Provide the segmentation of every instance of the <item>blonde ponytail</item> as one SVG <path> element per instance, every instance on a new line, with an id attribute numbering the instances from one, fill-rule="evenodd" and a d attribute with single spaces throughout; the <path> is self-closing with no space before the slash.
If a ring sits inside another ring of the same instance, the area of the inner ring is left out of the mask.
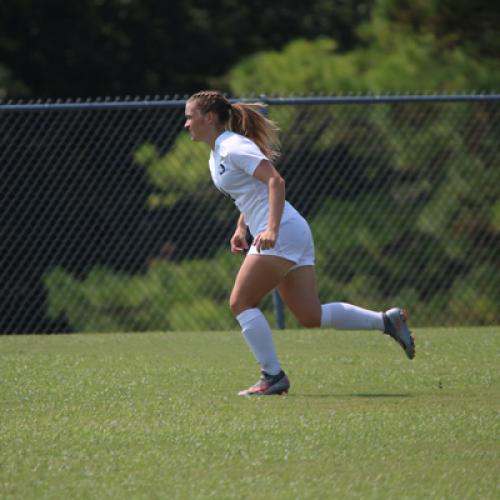
<path id="1" fill-rule="evenodd" d="M 214 112 L 222 124 L 231 131 L 249 138 L 259 147 L 262 152 L 269 160 L 274 161 L 278 159 L 280 155 L 280 143 L 278 134 L 279 130 L 278 126 L 272 121 L 265 117 L 263 113 L 265 108 L 264 104 L 260 103 L 241 103 L 231 104 L 220 92 L 214 91 L 201 91 L 191 96 L 188 101 L 195 101 L 201 112 L 205 113 L 210 112 Z"/>
<path id="2" fill-rule="evenodd" d="M 229 130 L 247 137 L 252 140 L 271 161 L 277 160 L 280 155 L 280 143 L 278 134 L 279 129 L 275 123 L 264 116 L 263 112 L 265 107 L 262 103 L 237 103 L 232 105 L 230 117 L 228 125 Z"/>

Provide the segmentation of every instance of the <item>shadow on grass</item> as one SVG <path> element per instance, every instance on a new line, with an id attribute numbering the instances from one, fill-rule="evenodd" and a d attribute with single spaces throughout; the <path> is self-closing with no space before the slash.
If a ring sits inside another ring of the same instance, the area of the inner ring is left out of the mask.
<path id="1" fill-rule="evenodd" d="M 410 398 L 414 395 L 407 393 L 362 393 L 340 394 L 301 394 L 293 393 L 288 395 L 288 397 L 298 397 L 321 398 Z"/>

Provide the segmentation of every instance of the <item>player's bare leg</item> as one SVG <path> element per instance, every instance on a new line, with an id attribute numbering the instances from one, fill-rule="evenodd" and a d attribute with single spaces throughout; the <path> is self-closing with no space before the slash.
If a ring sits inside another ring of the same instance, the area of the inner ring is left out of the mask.
<path id="1" fill-rule="evenodd" d="M 281 394 L 288 392 L 289 386 L 289 381 L 279 362 L 272 337 L 272 332 L 266 319 L 258 307 L 261 300 L 279 284 L 294 263 L 276 256 L 248 255 L 242 265 L 238 274 L 231 294 L 230 303 L 231 308 L 241 326 L 243 335 L 261 368 L 261 376 L 258 382 L 249 388 L 238 393 L 242 396 Z"/>

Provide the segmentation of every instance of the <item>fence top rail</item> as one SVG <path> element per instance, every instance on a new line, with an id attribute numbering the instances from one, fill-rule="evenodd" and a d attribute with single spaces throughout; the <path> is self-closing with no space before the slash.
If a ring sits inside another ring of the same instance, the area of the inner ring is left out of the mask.
<path id="1" fill-rule="evenodd" d="M 436 103 L 459 102 L 500 101 L 500 94 L 489 94 L 409 95 L 376 95 L 354 96 L 326 96 L 304 97 L 268 97 L 264 95 L 250 98 L 230 98 L 230 102 L 262 102 L 268 105 L 314 105 L 337 104 L 376 104 L 399 103 L 415 103 L 432 102 Z M 181 99 L 149 100 L 126 100 L 104 101 L 100 100 L 81 102 L 77 101 L 67 102 L 46 102 L 10 103 L 0 104 L 0 112 L 60 111 L 73 110 L 113 110 L 138 109 L 183 108 L 187 99 Z"/>

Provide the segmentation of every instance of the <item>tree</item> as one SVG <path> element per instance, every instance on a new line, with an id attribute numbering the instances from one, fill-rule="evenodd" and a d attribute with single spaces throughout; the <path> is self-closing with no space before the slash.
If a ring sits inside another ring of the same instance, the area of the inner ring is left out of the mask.
<path id="1" fill-rule="evenodd" d="M 83 0 L 76 2 L 57 0 L 42 3 L 35 0 L 3 0 L 0 5 L 0 61 L 10 69 L 14 78 L 24 81 L 27 87 L 9 89 L 8 96 L 60 97 L 116 96 L 154 94 L 185 94 L 214 84 L 224 87 L 225 81 L 216 79 L 243 57 L 259 50 L 279 48 L 295 37 L 333 36 L 337 39 L 341 50 L 348 50 L 357 44 L 356 25 L 368 16 L 373 0 L 353 0 L 347 3 L 341 0 L 314 0 L 306 3 L 286 0 L 248 2 L 229 0 L 206 2 L 191 0 Z"/>
<path id="2" fill-rule="evenodd" d="M 413 33 L 431 33 L 440 43 L 443 48 L 462 48 L 471 56 L 493 58 L 500 56 L 500 37 L 498 37 L 498 26 L 500 22 L 500 10 L 499 5 L 488 0 L 479 0 L 472 3 L 467 0 L 436 0 L 432 1 L 424 0 L 411 1 L 407 0 L 378 0 L 373 13 L 374 18 L 383 19 L 394 25 L 405 27 Z"/>
<path id="3" fill-rule="evenodd" d="M 301 159 L 314 165 L 306 177 L 309 186 L 320 183 L 321 189 L 313 201 L 301 202 L 312 223 L 318 241 L 318 262 L 333 264 L 320 287 L 323 295 L 374 306 L 398 302 L 410 304 L 421 318 L 437 313 L 448 321 L 498 322 L 499 287 L 484 286 L 486 276 L 491 284 L 500 279 L 498 254 L 488 250 L 500 246 L 499 171 L 495 162 L 499 128 L 484 126 L 494 122 L 493 111 L 486 106 L 460 106 L 454 116 L 445 116 L 438 106 L 429 106 L 427 113 L 411 111 L 401 105 L 372 110 L 337 109 L 315 113 L 280 107 L 278 119 L 288 144 L 282 166 L 290 187 L 302 173 Z M 447 31 L 444 19 L 435 25 L 410 8 L 412 23 L 385 17 L 380 9 L 357 33 L 355 50 L 348 50 L 338 36 L 296 40 L 274 50 L 252 55 L 217 80 L 237 96 L 283 92 L 289 94 L 407 91 L 456 91 L 498 88 L 500 71 L 497 60 L 490 56 L 487 42 L 478 46 L 464 35 L 456 44 L 453 33 L 468 33 L 465 28 Z M 196 278 L 227 264 L 212 237 L 209 258 L 201 259 L 199 243 L 208 233 L 196 232 L 194 238 L 175 259 L 148 259 L 157 247 L 156 242 L 134 258 L 135 267 L 116 268 L 108 247 L 102 245 L 90 256 L 84 271 L 58 267 L 44 279 L 49 289 L 49 311 L 54 321 L 64 315 L 72 328 L 151 329 L 150 315 L 158 314 L 158 327 L 187 328 L 180 319 L 195 299 L 206 298 L 204 308 L 227 311 L 224 293 L 228 283 L 216 288 L 213 297 L 201 292 Z M 205 181 L 187 178 L 180 193 L 175 179 L 187 159 L 181 138 L 170 151 L 149 145 L 136 150 L 137 187 L 147 180 L 156 186 L 148 206 L 135 195 L 132 213 L 140 222 L 159 208 L 171 215 L 203 205 Z M 246 52 L 233 44 L 236 26 L 252 40 L 255 18 L 245 16 L 241 23 L 228 24 L 228 33 L 221 33 L 221 40 L 212 46 L 210 30 L 232 17 L 213 19 L 186 1 L 186 7 L 197 13 L 197 29 L 189 32 L 196 44 L 209 46 L 209 50 L 184 53 L 180 68 L 195 67 L 195 73 L 180 72 L 174 75 L 186 88 L 198 78 L 202 67 L 220 71 L 235 52 Z M 93 215 L 103 209 L 110 226 L 122 213 L 122 200 L 104 203 L 115 178 L 108 176 L 105 189 L 88 200 Z M 105 72 L 115 54 L 112 42 L 88 61 Z M 116 242 L 140 241 L 130 220 L 122 221 Z M 196 220 L 205 229 L 232 223 L 226 213 L 218 212 L 209 220 Z M 197 55 L 228 54 L 228 60 L 198 62 Z M 193 157 L 192 172 L 206 168 L 206 155 Z M 112 24 L 99 40 L 122 40 Z M 151 43 L 162 36 L 164 30 L 154 28 L 143 36 Z M 402 276 L 408 285 L 396 297 L 388 284 L 402 285 Z M 138 14 L 153 4 L 129 2 Z M 405 219 L 412 227 L 401 233 L 393 229 Z M 343 172 L 355 173 L 356 185 L 348 185 Z M 201 327 L 207 322 L 205 311 L 195 311 Z M 68 296 L 81 297 L 81 308 L 67 302 Z M 82 266 L 82 255 L 68 260 L 76 269 Z M 431 246 L 438 253 L 433 265 L 428 265 Z M 123 50 L 122 64 L 131 62 L 131 51 Z M 85 232 L 89 248 L 100 242 Z M 301 136 L 311 138 L 307 147 L 294 140 Z M 162 67 L 154 66 L 153 73 L 167 79 Z M 156 53 L 145 52 L 145 61 L 156 61 Z M 374 279 L 366 263 L 371 263 L 380 279 Z M 171 234 L 174 245 L 183 241 L 180 234 Z M 472 190 L 471 178 L 481 189 L 480 196 Z M 120 162 L 112 175 L 124 176 Z M 413 258 L 410 278 L 404 264 Z M 342 223 L 341 213 L 348 214 L 351 224 Z M 406 183 L 402 196 L 393 187 Z M 74 179 L 85 172 L 76 164 Z M 332 236 L 332 226 L 336 229 L 334 244 L 326 243 Z M 310 20 L 306 11 L 298 9 L 304 19 Z M 380 1 L 379 9 L 394 4 Z M 172 66 L 177 54 L 168 53 Z M 212 47 L 225 47 L 227 51 L 212 51 Z M 439 176 L 432 177 L 433 169 L 439 167 Z M 179 283 L 182 289 L 174 290 L 171 283 Z M 440 282 L 440 293 L 431 287 Z M 425 150 L 427 158 L 414 154 Z M 168 304 L 162 301 L 168 292 Z"/>

